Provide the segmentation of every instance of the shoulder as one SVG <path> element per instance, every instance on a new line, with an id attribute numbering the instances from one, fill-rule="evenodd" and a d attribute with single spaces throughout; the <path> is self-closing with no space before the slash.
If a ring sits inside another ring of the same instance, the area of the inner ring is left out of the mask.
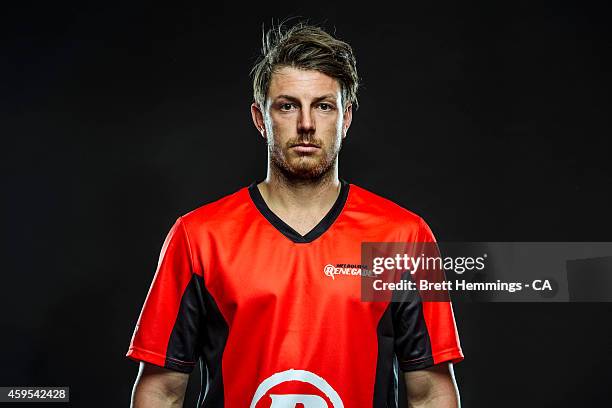
<path id="1" fill-rule="evenodd" d="M 354 184 L 351 184 L 350 191 L 352 203 L 356 209 L 369 213 L 373 216 L 391 220 L 400 221 L 411 223 L 418 223 L 423 222 L 422 218 L 414 212 L 403 207 L 391 200 L 381 196 Z"/>
<path id="2" fill-rule="evenodd" d="M 229 194 L 211 202 L 205 204 L 179 217 L 179 221 L 183 224 L 188 231 L 203 228 L 218 228 L 228 224 L 242 221 L 247 214 L 249 213 L 250 209 L 248 187 L 243 187 L 233 193 Z"/>
<path id="3" fill-rule="evenodd" d="M 421 216 L 410 210 L 401 206 L 393 201 L 354 184 L 350 184 L 350 198 L 351 206 L 350 211 L 358 213 L 362 216 L 366 216 L 380 225 L 387 225 L 391 228 L 397 228 L 406 229 L 410 232 L 421 232 L 427 234 L 431 234 L 429 227 L 425 221 Z"/>

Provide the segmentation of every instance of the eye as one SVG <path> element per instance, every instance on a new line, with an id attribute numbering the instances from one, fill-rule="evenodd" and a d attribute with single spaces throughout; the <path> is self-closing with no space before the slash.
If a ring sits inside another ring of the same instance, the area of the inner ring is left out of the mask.
<path id="1" fill-rule="evenodd" d="M 333 109 L 333 106 L 331 104 L 325 103 L 320 103 L 319 106 L 320 109 L 324 111 L 328 111 Z"/>
<path id="2" fill-rule="evenodd" d="M 280 110 L 283 111 L 290 111 L 294 106 L 293 104 L 289 103 L 284 103 L 280 105 Z"/>

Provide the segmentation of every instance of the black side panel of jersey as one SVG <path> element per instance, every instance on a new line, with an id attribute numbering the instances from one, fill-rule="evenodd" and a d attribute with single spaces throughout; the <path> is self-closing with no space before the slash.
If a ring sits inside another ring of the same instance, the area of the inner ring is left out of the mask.
<path id="1" fill-rule="evenodd" d="M 391 304 L 389 304 L 382 316 L 377 327 L 378 351 L 374 390 L 373 404 L 373 408 L 396 408 L 395 399 L 395 375 L 393 366 L 394 346 L 394 339 L 392 315 Z"/>
<path id="2" fill-rule="evenodd" d="M 224 407 L 223 379 L 221 369 L 221 360 L 228 336 L 229 328 L 212 297 L 206 288 L 202 277 L 196 274 L 192 274 L 192 278 L 185 290 L 181 299 L 178 315 L 171 333 L 167 349 L 166 367 L 190 374 L 196 361 L 201 357 L 206 367 L 201 366 L 202 386 L 198 400 L 198 406 Z M 174 363 L 173 358 L 185 362 L 194 362 L 193 366 L 188 367 Z"/>
<path id="3" fill-rule="evenodd" d="M 406 407 L 405 389 L 403 372 L 417 370 L 433 366 L 431 344 L 423 313 L 421 298 L 417 291 L 398 291 L 393 294 L 392 301 L 387 307 L 380 320 L 377 328 L 378 352 L 374 391 L 373 408 L 401 408 Z M 397 356 L 399 369 L 397 380 L 393 362 L 394 355 Z M 402 279 L 411 280 L 411 275 L 407 273 L 402 276 Z"/>
<path id="4" fill-rule="evenodd" d="M 178 313 L 167 345 L 165 367 L 171 369 L 186 373 L 191 373 L 201 352 L 201 332 L 203 328 L 205 311 L 203 295 L 201 288 L 203 285 L 203 281 L 202 277 L 192 273 L 191 279 L 184 291 L 181 300 Z"/>
<path id="5" fill-rule="evenodd" d="M 229 334 L 229 327 L 218 307 L 216 302 L 205 286 L 203 280 L 200 280 L 201 287 L 199 289 L 204 296 L 204 302 L 206 310 L 206 320 L 204 328 L 202 348 L 202 354 L 205 366 L 202 372 L 202 385 L 207 388 L 201 390 L 198 402 L 198 407 L 224 407 L 224 387 L 222 369 L 222 359 Z M 205 382 L 208 376 L 208 383 Z"/>
<path id="6" fill-rule="evenodd" d="M 433 365 L 433 361 L 431 343 L 423 312 L 422 302 L 418 291 L 396 291 L 393 295 L 393 301 L 391 305 L 394 337 L 395 341 L 395 351 L 397 356 L 400 371 L 410 371 L 417 370 L 429 367 Z M 412 276 L 407 272 L 402 275 L 402 280 L 411 280 Z"/>

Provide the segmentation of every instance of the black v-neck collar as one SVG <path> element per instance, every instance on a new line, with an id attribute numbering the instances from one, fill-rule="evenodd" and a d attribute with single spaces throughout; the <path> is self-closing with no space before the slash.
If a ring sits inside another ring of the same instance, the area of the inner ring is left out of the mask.
<path id="1" fill-rule="evenodd" d="M 340 214 L 347 200 L 350 185 L 344 180 L 340 178 L 341 187 L 340 192 L 332 207 L 319 223 L 305 235 L 301 235 L 274 213 L 268 206 L 264 200 L 257 186 L 258 182 L 253 182 L 248 188 L 249 194 L 252 201 L 263 216 L 280 232 L 295 243 L 310 243 L 328 230 Z"/>

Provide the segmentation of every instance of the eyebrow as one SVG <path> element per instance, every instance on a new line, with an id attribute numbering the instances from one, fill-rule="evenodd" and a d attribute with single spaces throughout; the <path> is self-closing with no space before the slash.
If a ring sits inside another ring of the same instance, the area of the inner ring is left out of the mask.
<path id="1" fill-rule="evenodd" d="M 290 95 L 286 95 L 285 94 L 277 96 L 273 101 L 277 101 L 279 99 L 285 99 L 289 100 L 293 102 L 299 102 L 299 99 Z M 326 99 L 330 99 L 334 100 L 336 99 L 336 95 L 332 94 L 325 94 L 314 99 L 315 103 Z"/>

